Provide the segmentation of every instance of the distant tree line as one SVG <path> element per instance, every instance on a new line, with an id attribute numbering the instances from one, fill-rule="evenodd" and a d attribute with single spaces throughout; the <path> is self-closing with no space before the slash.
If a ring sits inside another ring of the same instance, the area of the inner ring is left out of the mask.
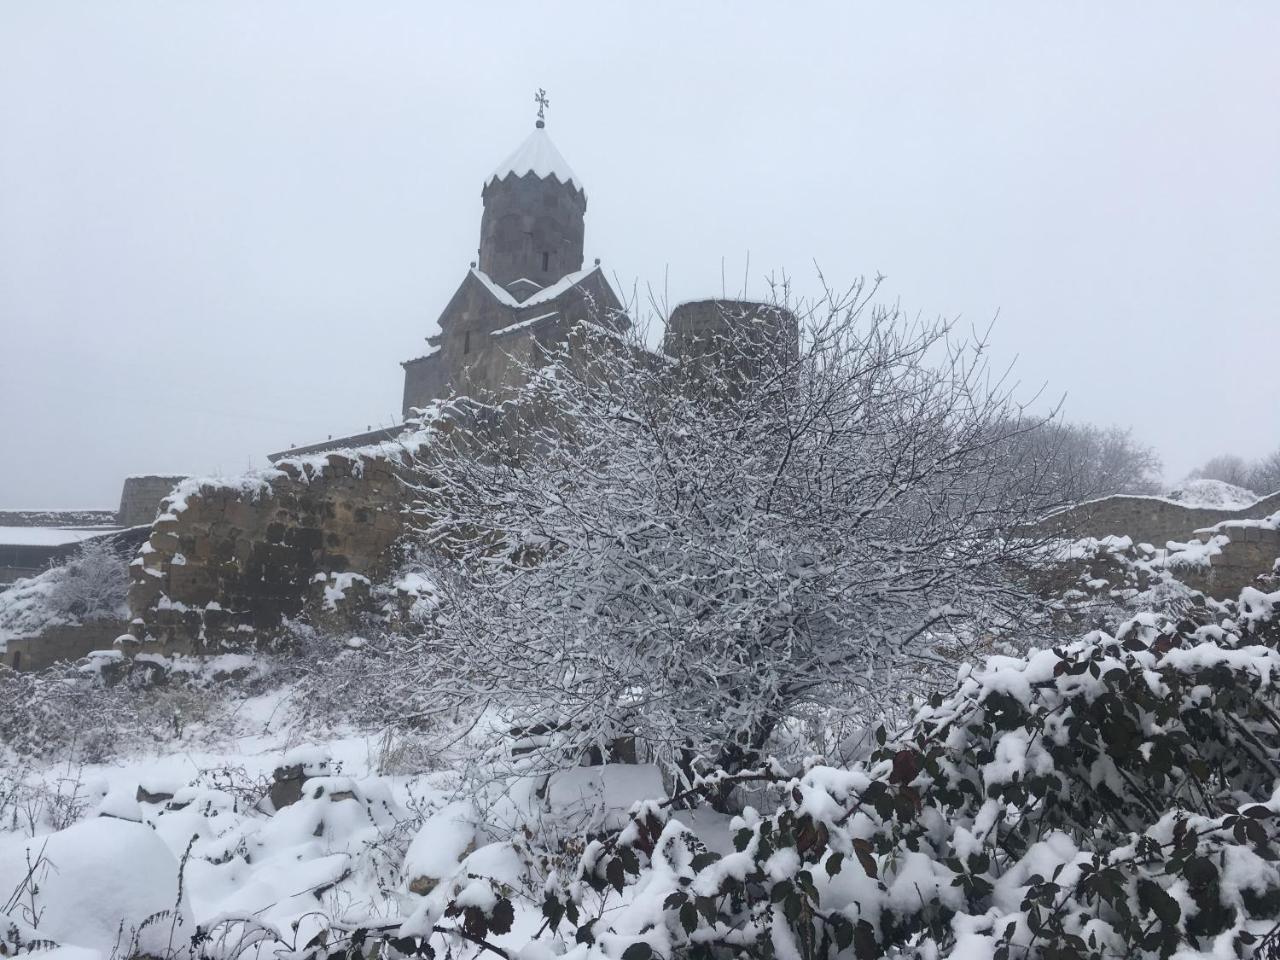
<path id="1" fill-rule="evenodd" d="M 1211 458 L 1188 476 L 1192 479 L 1209 479 L 1222 481 L 1244 488 L 1260 495 L 1266 495 L 1280 490 L 1280 447 L 1270 454 L 1256 460 L 1251 461 L 1234 454 L 1222 454 Z"/>
<path id="2" fill-rule="evenodd" d="M 1060 474 L 1059 481 L 1067 499 L 1079 501 L 1117 494 L 1151 495 L 1161 492 L 1162 461 L 1155 449 L 1135 439 L 1130 429 L 1116 426 L 1102 426 L 1054 421 L 1029 435 L 1031 442 L 1042 448 L 1042 456 L 1052 459 Z"/>

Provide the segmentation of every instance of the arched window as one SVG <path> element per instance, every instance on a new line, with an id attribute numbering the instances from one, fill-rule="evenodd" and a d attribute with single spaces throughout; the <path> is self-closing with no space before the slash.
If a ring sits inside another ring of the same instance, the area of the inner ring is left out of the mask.
<path id="1" fill-rule="evenodd" d="M 544 251 L 542 254 L 542 270 L 545 274 L 549 269 L 549 252 Z"/>
<path id="2" fill-rule="evenodd" d="M 469 354 L 470 346 L 471 333 L 469 330 L 464 332 L 464 355 Z"/>

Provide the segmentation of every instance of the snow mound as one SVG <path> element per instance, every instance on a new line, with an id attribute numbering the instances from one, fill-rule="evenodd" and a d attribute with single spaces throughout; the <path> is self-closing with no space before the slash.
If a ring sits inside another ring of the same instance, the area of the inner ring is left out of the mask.
<path id="1" fill-rule="evenodd" d="M 1259 498 L 1255 493 L 1244 488 L 1218 480 L 1206 479 L 1188 480 L 1179 488 L 1164 495 L 1164 499 L 1174 501 L 1189 507 L 1235 509 L 1240 509 L 1253 505 Z"/>
<path id="2" fill-rule="evenodd" d="M 0 842 L 0 890 L 11 891 L 28 888 L 29 863 L 35 866 L 35 906 L 42 911 L 38 925 L 39 936 L 69 946 L 89 948 L 112 956 L 119 940 L 127 955 L 170 956 L 180 952 L 196 930 L 185 894 L 179 903 L 179 864 L 151 827 L 107 817 L 88 820 L 47 836 Z"/>
<path id="3" fill-rule="evenodd" d="M 471 801 L 458 801 L 449 804 L 435 814 L 427 818 L 410 844 L 405 856 L 402 872 L 406 886 L 414 893 L 427 893 L 438 882 L 453 876 L 468 853 L 475 849 L 479 814 Z"/>

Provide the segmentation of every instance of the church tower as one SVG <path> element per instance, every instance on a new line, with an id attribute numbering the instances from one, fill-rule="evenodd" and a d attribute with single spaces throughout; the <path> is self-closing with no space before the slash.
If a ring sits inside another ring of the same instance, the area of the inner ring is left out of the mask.
<path id="1" fill-rule="evenodd" d="M 478 263 L 480 271 L 520 302 L 583 267 L 586 196 L 580 183 L 546 132 L 544 119 L 540 116 L 532 133 L 487 179 L 482 190 L 483 207 Z"/>
<path id="2" fill-rule="evenodd" d="M 484 180 L 479 255 L 438 318 L 438 332 L 426 337 L 430 352 L 404 362 L 403 414 L 454 394 L 492 399 L 510 396 L 526 382 L 529 370 L 541 365 L 558 345 L 564 344 L 575 325 L 586 322 L 620 332 L 631 324 L 597 260 L 584 270 L 584 228 L 586 196 L 581 183 L 548 136 L 545 126 L 546 93 L 540 89 L 535 99 L 540 108 L 533 133 Z"/>

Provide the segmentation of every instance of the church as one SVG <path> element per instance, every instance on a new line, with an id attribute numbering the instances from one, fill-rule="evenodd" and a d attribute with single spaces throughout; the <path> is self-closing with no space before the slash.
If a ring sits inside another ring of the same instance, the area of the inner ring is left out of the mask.
<path id="1" fill-rule="evenodd" d="M 564 342 L 573 326 L 587 321 L 620 332 L 630 324 L 598 261 L 584 266 L 586 195 L 581 179 L 570 168 L 546 130 L 542 98 L 534 131 L 485 179 L 481 194 L 483 205 L 477 256 L 438 319 L 439 332 L 427 338 L 429 353 L 404 361 L 403 416 L 444 397 L 463 393 L 500 400 L 522 384 L 522 372 L 546 350 Z M 404 428 L 395 427 L 326 441 L 268 455 L 273 462 L 281 458 L 369 444 L 396 437 Z"/>

